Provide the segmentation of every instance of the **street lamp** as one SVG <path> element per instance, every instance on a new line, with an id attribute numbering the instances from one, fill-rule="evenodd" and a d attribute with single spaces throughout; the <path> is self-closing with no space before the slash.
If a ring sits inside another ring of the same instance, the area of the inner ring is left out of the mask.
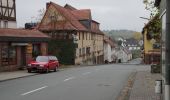
<path id="1" fill-rule="evenodd" d="M 144 19 L 149 21 L 151 19 L 144 17 L 140 17 L 138 18 Z"/>

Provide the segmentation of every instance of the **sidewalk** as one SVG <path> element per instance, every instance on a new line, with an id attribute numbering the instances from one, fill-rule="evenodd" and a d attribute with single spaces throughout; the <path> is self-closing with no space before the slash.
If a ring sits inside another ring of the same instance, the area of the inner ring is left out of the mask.
<path id="1" fill-rule="evenodd" d="M 159 80 L 161 79 L 161 75 L 159 74 L 152 74 L 148 71 L 139 71 L 141 72 L 137 72 L 135 80 L 132 88 L 130 94 L 129 100 L 161 100 L 161 96 L 160 94 L 156 94 L 155 91 L 155 80 Z"/>
<path id="2" fill-rule="evenodd" d="M 27 70 L 19 70 L 21 71 L 17 71 L 5 72 L 0 72 L 0 82 L 10 80 L 24 77 L 33 76 L 38 74 L 40 73 L 28 73 Z M 84 66 L 82 66 L 78 65 L 80 66 L 70 65 L 66 65 L 68 66 L 64 65 L 59 68 L 60 71 L 68 68 L 82 67 Z M 90 66 L 95 66 L 93 65 L 92 65 Z"/>
<path id="3" fill-rule="evenodd" d="M 28 73 L 27 70 L 22 70 L 20 71 L 6 72 L 0 72 L 0 82 L 13 79 L 25 77 L 30 76 L 36 75 L 38 73 Z"/>
<path id="4" fill-rule="evenodd" d="M 28 73 L 27 70 L 21 70 L 19 71 L 5 72 L 0 72 L 0 82 L 10 80 L 24 77 L 33 76 L 38 74 L 40 73 Z M 63 67 L 62 65 L 59 69 L 60 71 L 68 68 L 82 67 L 84 66 L 82 65 L 77 66 L 73 65 L 68 65 L 66 66 L 65 64 Z M 93 66 L 98 66 L 96 65 L 90 65 Z"/>

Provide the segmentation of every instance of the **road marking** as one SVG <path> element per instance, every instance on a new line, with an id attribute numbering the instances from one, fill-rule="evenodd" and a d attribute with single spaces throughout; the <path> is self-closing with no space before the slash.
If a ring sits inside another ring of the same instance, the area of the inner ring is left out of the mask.
<path id="1" fill-rule="evenodd" d="M 91 73 L 92 72 L 86 72 L 81 75 L 87 75 Z"/>
<path id="2" fill-rule="evenodd" d="M 48 87 L 49 86 L 43 86 L 43 87 L 30 91 L 22 94 L 20 95 L 24 96 L 31 93 L 41 90 Z"/>
<path id="3" fill-rule="evenodd" d="M 67 81 L 68 81 L 75 78 L 76 77 L 70 77 L 66 79 L 65 78 L 64 82 Z"/>

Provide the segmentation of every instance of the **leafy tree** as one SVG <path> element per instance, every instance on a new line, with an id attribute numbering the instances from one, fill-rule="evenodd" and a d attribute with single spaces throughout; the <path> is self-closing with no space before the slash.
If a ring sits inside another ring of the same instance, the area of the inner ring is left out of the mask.
<path id="1" fill-rule="evenodd" d="M 140 32 L 137 32 L 133 33 L 133 38 L 137 40 L 141 40 L 142 38 L 142 34 Z"/>
<path id="2" fill-rule="evenodd" d="M 161 28 L 161 20 L 159 18 L 160 15 L 159 10 L 158 8 L 154 6 L 155 0 L 144 0 L 143 2 L 145 5 L 145 9 L 150 12 L 150 20 L 146 26 L 144 27 L 147 28 L 147 39 L 152 39 L 153 38 L 158 42 L 160 42 L 160 38 Z"/>
<path id="3" fill-rule="evenodd" d="M 154 6 L 155 0 L 143 0 L 143 2 L 145 5 L 145 9 L 150 12 L 150 19 L 151 19 L 156 16 L 159 12 L 159 9 L 158 8 Z"/>

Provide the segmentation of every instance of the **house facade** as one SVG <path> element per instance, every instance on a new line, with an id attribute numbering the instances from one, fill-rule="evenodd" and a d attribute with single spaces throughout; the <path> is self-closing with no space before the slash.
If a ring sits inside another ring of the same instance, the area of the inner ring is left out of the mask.
<path id="1" fill-rule="evenodd" d="M 144 26 L 142 34 L 143 34 L 144 45 L 143 56 L 143 60 L 145 64 L 160 63 L 160 58 L 161 52 L 160 47 L 160 43 L 157 43 L 156 41 L 152 36 L 149 30 L 148 30 L 150 26 L 151 23 L 153 23 L 151 22 L 155 20 L 155 18 L 159 17 L 157 16 L 155 17 Z"/>
<path id="2" fill-rule="evenodd" d="M 132 54 L 129 50 L 124 47 L 120 46 L 118 46 L 113 50 L 113 54 L 116 58 L 116 62 L 119 63 L 125 63 L 131 60 L 132 58 Z"/>
<path id="3" fill-rule="evenodd" d="M 129 38 L 128 40 L 127 38 L 125 44 L 128 50 L 132 51 L 136 50 L 140 50 L 141 48 L 141 46 L 140 46 L 138 41 L 133 38 Z"/>
<path id="4" fill-rule="evenodd" d="M 113 52 L 115 49 L 115 44 L 111 39 L 110 37 L 105 36 L 104 39 L 104 62 L 107 63 L 112 63 L 116 61 L 117 57 L 115 56 L 114 56 Z"/>
<path id="5" fill-rule="evenodd" d="M 0 0 L 0 71 L 11 71 L 24 68 L 32 59 L 38 55 L 47 55 L 48 53 L 48 44 L 47 44 L 50 38 L 50 37 L 46 35 L 39 31 L 31 30 L 16 29 L 17 25 L 16 18 L 16 9 L 15 0 Z"/>
<path id="6" fill-rule="evenodd" d="M 15 0 L 0 0 L 0 10 L 1 8 L 0 13 L 0 28 L 16 28 L 17 27 L 16 18 L 16 7 Z"/>
<path id="7" fill-rule="evenodd" d="M 46 35 L 38 31 L 25 30 L 17 29 L 5 29 L 1 28 L 0 31 L 0 71 L 9 71 L 16 70 L 20 68 L 20 69 L 25 67 L 33 58 L 39 55 L 47 55 L 48 53 L 47 46 L 48 46 L 47 42 L 49 41 L 49 37 Z"/>
<path id="8" fill-rule="evenodd" d="M 104 55 L 103 44 L 104 34 L 100 31 L 99 26 L 100 24 L 96 21 L 92 19 L 91 13 L 90 9 L 81 9 L 79 10 L 67 4 L 63 7 L 59 5 L 52 2 L 48 2 L 50 3 L 47 3 L 47 7 L 46 12 L 38 28 L 41 31 L 52 37 L 52 41 L 49 44 L 49 52 L 52 54 L 56 55 L 59 59 L 61 63 L 66 64 L 96 64 L 103 63 Z"/>

